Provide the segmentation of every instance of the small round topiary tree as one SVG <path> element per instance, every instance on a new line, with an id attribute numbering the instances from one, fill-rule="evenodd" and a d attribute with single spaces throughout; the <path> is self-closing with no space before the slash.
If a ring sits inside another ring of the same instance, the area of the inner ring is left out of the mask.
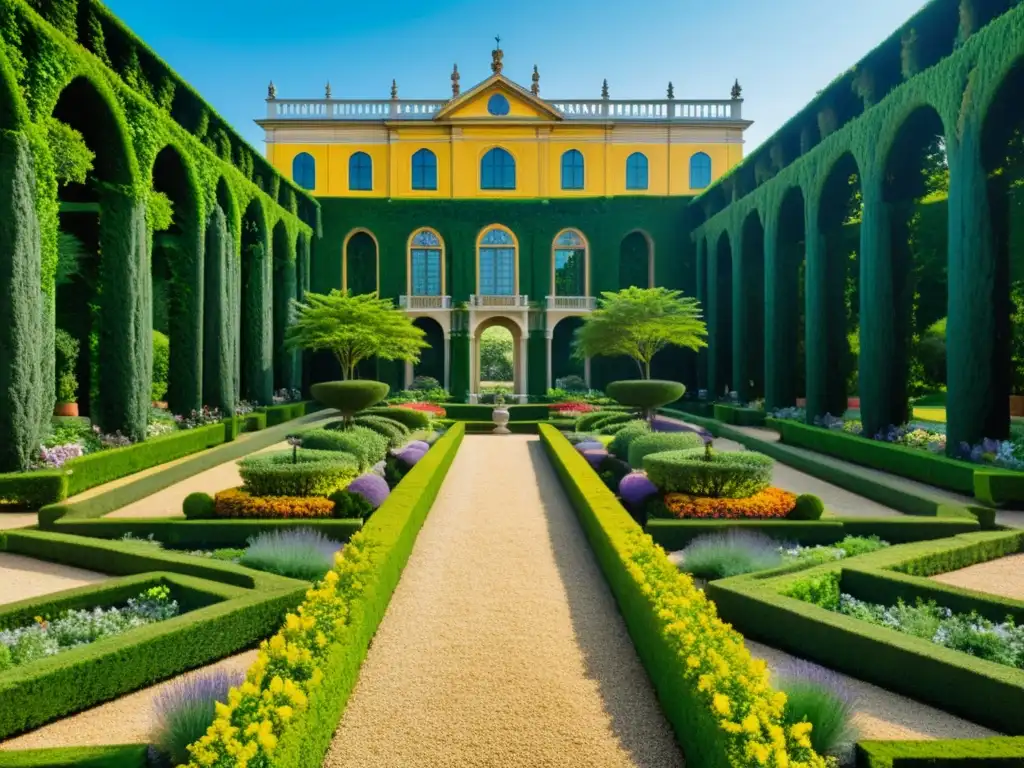
<path id="1" fill-rule="evenodd" d="M 311 395 L 318 402 L 328 407 L 337 409 L 341 414 L 346 424 L 350 424 L 355 414 L 376 404 L 386 398 L 390 390 L 389 385 L 383 382 L 368 380 L 350 380 L 318 383 L 311 386 Z"/>
<path id="2" fill-rule="evenodd" d="M 812 494 L 802 494 L 796 498 L 795 504 L 794 508 L 790 511 L 787 517 L 794 520 L 819 520 L 822 516 L 825 510 L 824 502 L 817 496 Z"/>
<path id="3" fill-rule="evenodd" d="M 767 456 L 750 451 L 724 452 L 713 452 L 709 445 L 705 450 L 697 449 L 669 451 L 649 454 L 643 460 L 643 468 L 660 491 L 715 498 L 746 498 L 769 487 L 772 475 L 773 460 Z"/>
<path id="4" fill-rule="evenodd" d="M 187 496 L 183 502 L 183 513 L 187 519 L 209 519 L 215 517 L 215 501 L 213 497 L 207 493 L 201 492 L 196 492 Z"/>
<path id="5" fill-rule="evenodd" d="M 629 447 L 633 441 L 651 432 L 649 423 L 641 420 L 627 422 L 616 431 L 614 438 L 608 446 L 609 453 L 623 462 L 627 459 Z"/>
<path id="6" fill-rule="evenodd" d="M 623 405 L 629 406 L 641 409 L 648 420 L 652 418 L 657 409 L 675 401 L 682 397 L 685 391 L 685 386 L 681 383 L 672 381 L 651 379 L 649 380 L 626 380 L 613 382 L 606 387 L 606 394 Z"/>

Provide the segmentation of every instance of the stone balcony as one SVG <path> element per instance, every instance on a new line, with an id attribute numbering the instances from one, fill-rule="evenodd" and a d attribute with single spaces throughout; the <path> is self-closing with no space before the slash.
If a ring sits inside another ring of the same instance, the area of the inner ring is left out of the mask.
<path id="1" fill-rule="evenodd" d="M 452 309 L 451 296 L 421 296 L 401 295 L 399 298 L 399 307 L 409 311 L 442 311 Z"/>
<path id="2" fill-rule="evenodd" d="M 486 295 L 472 294 L 469 299 L 468 305 L 470 309 L 483 310 L 525 310 L 529 309 L 529 297 L 525 295 Z"/>
<path id="3" fill-rule="evenodd" d="M 596 297 L 574 296 L 546 296 L 546 308 L 550 311 L 591 311 L 596 309 Z"/>

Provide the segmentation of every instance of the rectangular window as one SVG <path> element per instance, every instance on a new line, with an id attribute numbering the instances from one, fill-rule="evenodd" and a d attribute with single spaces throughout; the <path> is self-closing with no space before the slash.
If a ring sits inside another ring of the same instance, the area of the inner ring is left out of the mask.
<path id="1" fill-rule="evenodd" d="M 419 163 L 413 166 L 413 172 L 412 185 L 414 190 L 437 190 L 437 166 L 426 163 Z"/>
<path id="2" fill-rule="evenodd" d="M 435 250 L 412 250 L 412 290 L 414 296 L 437 296 L 441 295 L 440 253 Z"/>
<path id="3" fill-rule="evenodd" d="M 498 295 L 507 296 L 514 295 L 515 287 L 515 250 L 511 248 L 483 248 L 480 252 L 479 262 L 480 266 L 480 295 Z"/>

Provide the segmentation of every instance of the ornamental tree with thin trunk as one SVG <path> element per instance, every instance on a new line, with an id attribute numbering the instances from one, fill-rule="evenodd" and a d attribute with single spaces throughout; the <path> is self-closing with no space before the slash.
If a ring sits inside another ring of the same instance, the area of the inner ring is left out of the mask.
<path id="1" fill-rule="evenodd" d="M 583 324 L 575 331 L 574 354 L 579 360 L 597 356 L 628 356 L 636 362 L 643 379 L 650 379 L 652 358 L 665 347 L 672 345 L 696 351 L 706 346 L 707 331 L 698 301 L 677 291 L 661 288 L 646 288 L 630 287 L 619 291 L 602 293 L 598 308 L 583 318 Z"/>
<path id="2" fill-rule="evenodd" d="M 418 362 L 421 348 L 429 346 L 424 340 L 425 332 L 414 324 L 407 314 L 395 308 L 390 300 L 379 299 L 375 293 L 355 296 L 347 291 L 332 290 L 329 294 L 306 293 L 304 302 L 293 300 L 294 317 L 286 332 L 286 345 L 292 349 L 324 350 L 332 353 L 340 365 L 344 381 L 355 378 L 356 367 L 361 361 L 375 356 L 382 359 Z"/>

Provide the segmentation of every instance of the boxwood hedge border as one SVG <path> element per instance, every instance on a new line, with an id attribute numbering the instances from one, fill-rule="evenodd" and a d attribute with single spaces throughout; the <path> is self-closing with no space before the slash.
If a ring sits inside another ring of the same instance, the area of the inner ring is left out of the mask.
<path id="1" fill-rule="evenodd" d="M 0 751 L 0 768 L 148 768 L 148 745 L 130 744 L 92 747 L 51 748 L 16 751 Z"/>
<path id="2" fill-rule="evenodd" d="M 955 768 L 969 768 L 973 766 L 989 764 L 1007 768 L 1024 766 L 1024 737 L 994 737 L 985 739 L 970 739 L 915 741 L 864 741 L 857 744 L 857 767 L 862 768 Z"/>

